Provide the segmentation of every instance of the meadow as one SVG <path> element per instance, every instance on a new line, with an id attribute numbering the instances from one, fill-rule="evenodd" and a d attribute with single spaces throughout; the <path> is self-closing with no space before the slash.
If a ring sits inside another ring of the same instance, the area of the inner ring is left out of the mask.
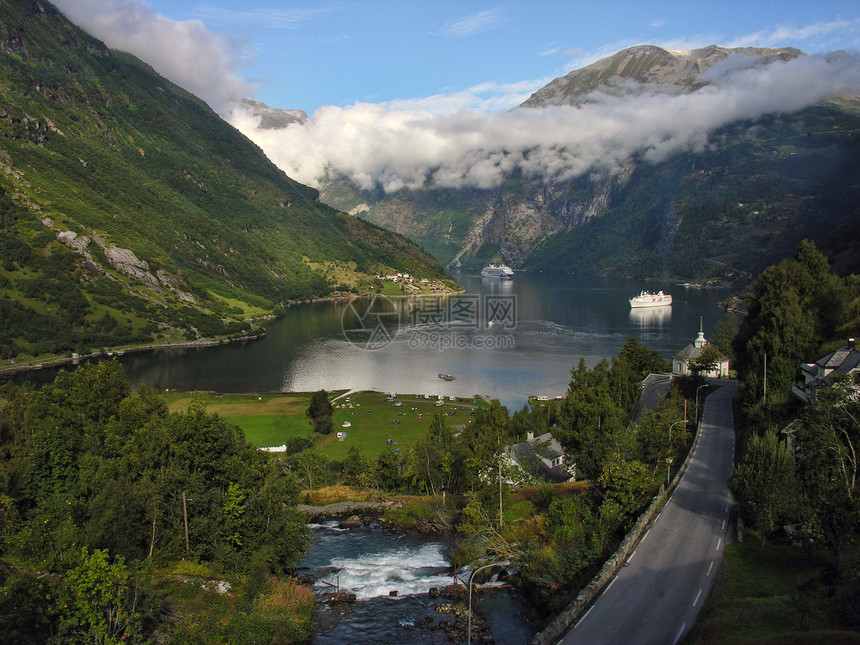
<path id="1" fill-rule="evenodd" d="M 727 545 L 714 588 L 705 605 L 702 615 L 684 642 L 693 645 L 712 645 L 728 643 L 775 643 L 796 645 L 817 643 L 860 643 L 860 636 L 854 631 L 830 627 L 835 622 L 857 626 L 857 593 L 850 588 L 850 576 L 833 579 L 834 587 L 829 590 L 827 574 L 831 560 L 826 553 L 820 550 L 781 544 L 763 544 L 757 532 L 748 529 L 744 542 L 735 541 Z M 853 544 L 842 548 L 844 571 L 856 571 L 860 561 L 860 550 Z"/>
<path id="2" fill-rule="evenodd" d="M 314 438 L 314 450 L 334 460 L 343 460 L 353 445 L 374 459 L 391 445 L 396 450 L 407 450 L 428 432 L 433 415 L 443 413 L 447 425 L 459 431 L 472 422 L 475 409 L 488 407 L 489 403 L 482 398 L 460 397 L 451 402 L 449 397 L 440 402 L 437 397 L 427 398 L 421 395 L 403 394 L 392 397 L 384 393 L 364 391 L 355 393 L 332 392 L 334 427 L 330 434 L 314 436 L 313 427 L 306 413 L 312 393 L 217 394 L 209 392 L 169 393 L 168 402 L 171 411 L 185 410 L 194 401 L 202 402 L 209 413 L 215 413 L 242 428 L 248 441 L 258 447 L 280 446 L 291 437 Z M 345 433 L 346 437 L 338 437 L 338 433 Z"/>

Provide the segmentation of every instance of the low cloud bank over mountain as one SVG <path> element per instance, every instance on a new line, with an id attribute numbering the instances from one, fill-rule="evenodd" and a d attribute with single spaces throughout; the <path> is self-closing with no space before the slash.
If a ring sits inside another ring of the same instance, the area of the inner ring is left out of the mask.
<path id="1" fill-rule="evenodd" d="M 632 94 L 592 93 L 581 106 L 551 106 L 491 114 L 465 111 L 437 114 L 426 111 L 393 109 L 377 104 L 357 104 L 346 107 L 324 107 L 305 122 L 281 130 L 259 129 L 255 116 L 235 110 L 231 122 L 265 150 L 268 156 L 291 177 L 315 186 L 329 173 L 345 175 L 364 190 L 381 186 L 387 191 L 427 186 L 492 188 L 499 185 L 507 174 L 517 168 L 528 174 L 560 181 L 589 171 L 616 172 L 636 153 L 655 163 L 674 153 L 706 149 L 711 133 L 726 124 L 771 113 L 792 112 L 814 104 L 826 97 L 860 91 L 860 61 L 856 55 L 842 54 L 826 57 L 802 56 L 789 61 L 751 66 L 729 59 L 705 73 L 709 84 L 691 93 L 670 95 L 642 87 Z"/>
<path id="2" fill-rule="evenodd" d="M 150 65 L 161 75 L 207 102 L 214 110 L 223 116 L 228 114 L 237 101 L 251 93 L 251 85 L 237 74 L 240 57 L 238 45 L 214 34 L 199 20 L 175 21 L 156 13 L 138 0 L 119 0 L 109 3 L 99 0 L 53 0 L 55 4 L 68 19 L 92 35 L 100 39 L 110 48 L 131 53 Z"/>
<path id="3" fill-rule="evenodd" d="M 713 66 L 700 77 L 709 84 L 689 93 L 663 93 L 650 86 L 631 87 L 629 92 L 595 92 L 577 106 L 551 106 L 490 113 L 460 109 L 461 96 L 448 101 L 441 97 L 381 104 L 359 103 L 345 107 L 327 106 L 316 111 L 308 120 L 278 129 L 260 127 L 260 118 L 239 101 L 253 89 L 238 75 L 240 52 L 233 44 L 207 30 L 201 20 L 173 21 L 157 14 L 136 0 L 119 0 L 107 5 L 99 0 L 55 0 L 69 18 L 113 48 L 129 51 L 152 65 L 160 73 L 200 97 L 256 143 L 290 176 L 309 185 L 318 185 L 329 175 L 347 177 L 361 188 L 383 187 L 386 191 L 429 186 L 494 188 L 514 169 L 552 181 L 566 179 L 587 172 L 615 173 L 636 154 L 657 163 L 675 152 L 705 150 L 715 130 L 734 121 L 799 110 L 832 95 L 860 92 L 860 60 L 857 55 L 842 53 L 828 57 L 806 56 L 763 64 L 734 55 Z"/>

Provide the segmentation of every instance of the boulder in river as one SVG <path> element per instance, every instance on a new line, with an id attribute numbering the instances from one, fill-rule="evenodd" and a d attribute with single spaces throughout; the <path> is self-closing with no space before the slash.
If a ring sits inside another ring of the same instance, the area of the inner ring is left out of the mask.
<path id="1" fill-rule="evenodd" d="M 337 592 L 332 594 L 327 600 L 328 604 L 335 604 L 354 603 L 356 600 L 356 594 L 352 593 L 342 592 Z"/>
<path id="2" fill-rule="evenodd" d="M 340 525 L 341 528 L 357 528 L 362 526 L 362 522 L 360 518 L 356 515 L 352 515 L 347 519 L 341 522 Z"/>

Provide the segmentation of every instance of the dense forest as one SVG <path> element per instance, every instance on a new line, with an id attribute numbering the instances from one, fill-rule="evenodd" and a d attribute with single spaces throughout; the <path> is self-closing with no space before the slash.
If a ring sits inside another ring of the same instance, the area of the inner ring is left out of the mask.
<path id="1" fill-rule="evenodd" d="M 533 595 L 544 620 L 568 601 L 617 542 L 666 476 L 665 454 L 683 455 L 691 438 L 684 428 L 668 431 L 683 415 L 683 393 L 674 390 L 658 409 L 646 413 L 633 433 L 629 421 L 643 375 L 668 367 L 660 355 L 629 338 L 618 357 L 588 369 L 582 361 L 573 371 L 569 392 L 563 401 L 510 413 L 496 401 L 478 413 L 460 436 L 440 416 L 435 416 L 427 436 L 406 452 L 387 451 L 374 460 L 354 449 L 343 462 L 331 462 L 303 441 L 292 442 L 285 457 L 273 459 L 246 443 L 241 430 L 194 403 L 186 412 L 169 414 L 163 395 L 144 386 L 132 394 L 121 367 L 112 360 L 60 373 L 55 382 L 38 389 L 6 385 L 0 398 L 0 599 L 3 642 L 143 642 L 164 634 L 179 642 L 213 642 L 236 637 L 238 642 L 302 641 L 308 637 L 310 600 L 287 574 L 307 547 L 307 528 L 294 508 L 301 491 L 338 483 L 384 495 L 420 495 L 435 501 L 405 512 L 401 520 L 436 522 L 446 513 L 459 538 L 454 563 L 469 564 L 489 555 L 505 554 L 522 564 L 517 584 Z M 511 467 L 504 458 L 507 445 L 550 429 L 575 461 L 579 479 L 589 479 L 590 485 L 561 491 Z M 188 581 L 228 579 L 235 588 L 231 599 L 188 599 Z M 327 396 L 313 396 L 308 419 L 319 433 L 331 432 Z M 201 605 L 214 604 L 228 615 L 216 625 Z M 274 615 L 267 608 L 280 603 L 293 608 Z M 454 505 L 443 510 L 439 496 L 444 490 Z M 526 500 L 513 493 L 524 486 L 533 492 Z M 246 628 L 251 635 L 234 636 Z"/>
<path id="2" fill-rule="evenodd" d="M 785 549 L 780 556 L 786 563 L 793 557 L 812 563 L 819 562 L 819 574 L 794 591 L 807 608 L 800 612 L 802 628 L 814 614 L 821 625 L 833 629 L 860 629 L 860 587 L 856 577 L 857 545 L 860 534 L 860 506 L 858 502 L 857 453 L 860 443 L 860 406 L 857 374 L 835 374 L 818 388 L 813 399 L 806 403 L 792 394 L 792 387 L 801 381 L 800 363 L 812 363 L 850 342 L 860 331 L 860 276 L 839 277 L 831 273 L 827 260 L 810 242 L 803 241 L 792 257 L 764 271 L 745 297 L 747 313 L 740 324 L 733 346 L 739 384 L 736 407 L 739 460 L 729 484 L 739 507 L 739 538 L 761 540 L 761 544 Z"/>
<path id="3" fill-rule="evenodd" d="M 295 506 L 298 489 L 295 479 L 246 442 L 240 429 L 199 408 L 183 413 L 169 413 L 161 395 L 145 387 L 132 395 L 120 364 L 110 361 L 59 374 L 54 383 L 37 390 L 5 386 L 0 420 L 0 643 L 108 643 L 152 641 L 160 632 L 179 642 L 225 642 L 235 631 L 245 643 L 302 640 L 309 635 L 310 594 L 305 591 L 304 611 L 274 611 L 271 607 L 292 601 L 297 592 L 282 571 L 296 562 L 307 546 L 307 529 Z M 200 580 L 230 579 L 242 595 L 209 625 L 194 613 Z"/>

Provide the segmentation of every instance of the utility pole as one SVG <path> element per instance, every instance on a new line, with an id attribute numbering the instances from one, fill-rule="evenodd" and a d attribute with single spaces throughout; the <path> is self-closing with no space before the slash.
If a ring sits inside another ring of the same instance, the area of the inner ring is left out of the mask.
<path id="1" fill-rule="evenodd" d="M 501 456 L 500 454 L 498 466 L 499 476 L 499 527 L 503 526 L 503 519 L 502 515 L 503 511 L 502 498 L 502 487 L 501 464 Z"/>
<path id="2" fill-rule="evenodd" d="M 148 557 L 152 557 L 153 552 L 154 548 L 156 531 L 156 509 L 153 509 L 152 532 Z"/>
<path id="3" fill-rule="evenodd" d="M 765 351 L 764 358 L 764 368 L 763 391 L 763 402 L 766 406 L 767 384 L 767 355 Z"/>
<path id="4" fill-rule="evenodd" d="M 188 525 L 187 518 L 186 495 L 184 490 L 182 493 L 183 512 L 184 524 L 184 528 L 186 548 L 186 553 L 190 552 L 189 551 Z"/>

